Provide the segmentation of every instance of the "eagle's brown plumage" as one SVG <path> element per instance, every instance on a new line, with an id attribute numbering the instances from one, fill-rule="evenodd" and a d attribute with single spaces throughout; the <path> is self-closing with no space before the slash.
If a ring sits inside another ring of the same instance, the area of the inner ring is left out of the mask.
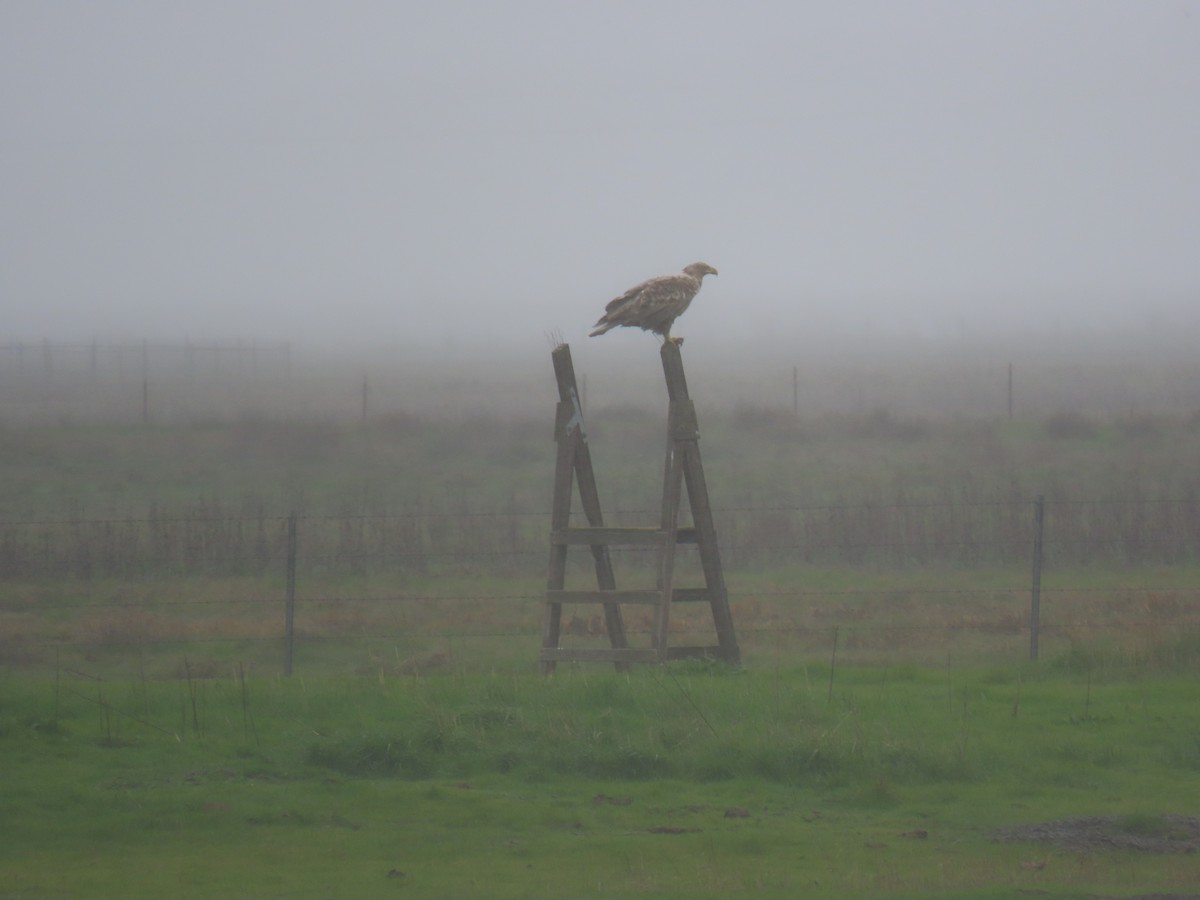
<path id="1" fill-rule="evenodd" d="M 674 340 L 669 333 L 676 318 L 686 310 L 699 290 L 704 275 L 717 273 L 716 269 L 704 262 L 696 262 L 685 267 L 682 273 L 652 278 L 634 287 L 608 303 L 604 314 L 595 324 L 595 329 L 588 336 L 597 336 L 619 326 L 637 327 L 659 334 L 666 340 Z"/>

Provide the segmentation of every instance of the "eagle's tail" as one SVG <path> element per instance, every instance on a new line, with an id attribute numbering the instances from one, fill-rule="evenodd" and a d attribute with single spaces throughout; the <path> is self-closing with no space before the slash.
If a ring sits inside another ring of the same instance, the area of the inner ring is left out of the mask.
<path id="1" fill-rule="evenodd" d="M 602 319 L 597 322 L 594 330 L 590 332 L 588 336 L 591 337 L 602 335 L 618 325 L 619 323 L 608 321 Z"/>

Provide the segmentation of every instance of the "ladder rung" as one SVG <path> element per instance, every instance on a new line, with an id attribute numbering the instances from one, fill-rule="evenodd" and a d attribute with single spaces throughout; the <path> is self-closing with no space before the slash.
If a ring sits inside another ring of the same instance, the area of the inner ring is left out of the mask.
<path id="1" fill-rule="evenodd" d="M 611 603 L 656 604 L 661 603 L 662 591 L 658 590 L 557 590 L 553 589 L 546 592 L 546 603 Z"/>
<path id="2" fill-rule="evenodd" d="M 650 527 L 571 527 L 552 531 L 551 536 L 551 545 L 661 545 L 664 541 L 666 533 L 662 529 Z M 684 527 L 676 530 L 676 544 L 698 543 L 697 530 L 693 527 Z"/>
<path id="3" fill-rule="evenodd" d="M 604 590 L 573 590 L 551 589 L 546 591 L 546 603 L 598 603 L 643 604 L 653 605 L 661 602 L 662 591 L 654 589 Z M 708 588 L 677 588 L 672 591 L 672 602 L 709 602 L 712 598 Z"/>
<path id="4" fill-rule="evenodd" d="M 616 648 L 594 649 L 554 648 L 541 648 L 540 659 L 544 661 L 553 661 L 622 662 L 653 662 L 659 659 L 658 651 L 651 649 Z"/>
<path id="5" fill-rule="evenodd" d="M 656 528 L 628 527 L 572 527 L 551 532 L 551 543 L 557 545 L 612 545 L 616 544 L 637 545 L 662 545 L 666 533 Z"/>

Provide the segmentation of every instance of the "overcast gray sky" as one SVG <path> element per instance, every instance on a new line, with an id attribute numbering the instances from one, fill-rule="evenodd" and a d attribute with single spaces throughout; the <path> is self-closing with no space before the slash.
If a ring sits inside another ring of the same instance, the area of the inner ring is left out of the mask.
<path id="1" fill-rule="evenodd" d="M 278 337 L 309 342 L 542 342 L 549 328 L 580 340 L 608 300 L 635 282 L 702 258 L 720 269 L 675 331 L 710 341 L 865 323 L 887 330 L 1058 324 L 1080 317 L 1121 320 L 1135 308 L 1168 319 L 1200 306 L 1200 1 L 1122 2 L 530 2 L 136 2 L 0 0 L 0 337 Z M 623 330 L 603 340 L 647 340 Z"/>

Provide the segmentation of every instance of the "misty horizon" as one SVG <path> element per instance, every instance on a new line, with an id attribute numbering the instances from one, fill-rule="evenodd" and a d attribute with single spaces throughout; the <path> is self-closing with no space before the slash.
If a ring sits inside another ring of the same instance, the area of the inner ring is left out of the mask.
<path id="1" fill-rule="evenodd" d="M 0 190 L 0 293 L 6 314 L 0 340 L 277 338 L 313 346 L 536 347 L 548 331 L 578 343 L 609 300 L 637 282 L 703 258 L 719 269 L 677 328 L 698 346 L 837 337 L 842 334 L 1087 333 L 1156 324 L 1166 333 L 1195 325 L 1200 291 L 1200 115 L 1200 2 L 1066 2 L 738 4 L 665 2 L 570 5 L 526 0 L 501 6 L 274 3 L 167 6 L 153 3 L 6 4 L 0 8 Z"/>

